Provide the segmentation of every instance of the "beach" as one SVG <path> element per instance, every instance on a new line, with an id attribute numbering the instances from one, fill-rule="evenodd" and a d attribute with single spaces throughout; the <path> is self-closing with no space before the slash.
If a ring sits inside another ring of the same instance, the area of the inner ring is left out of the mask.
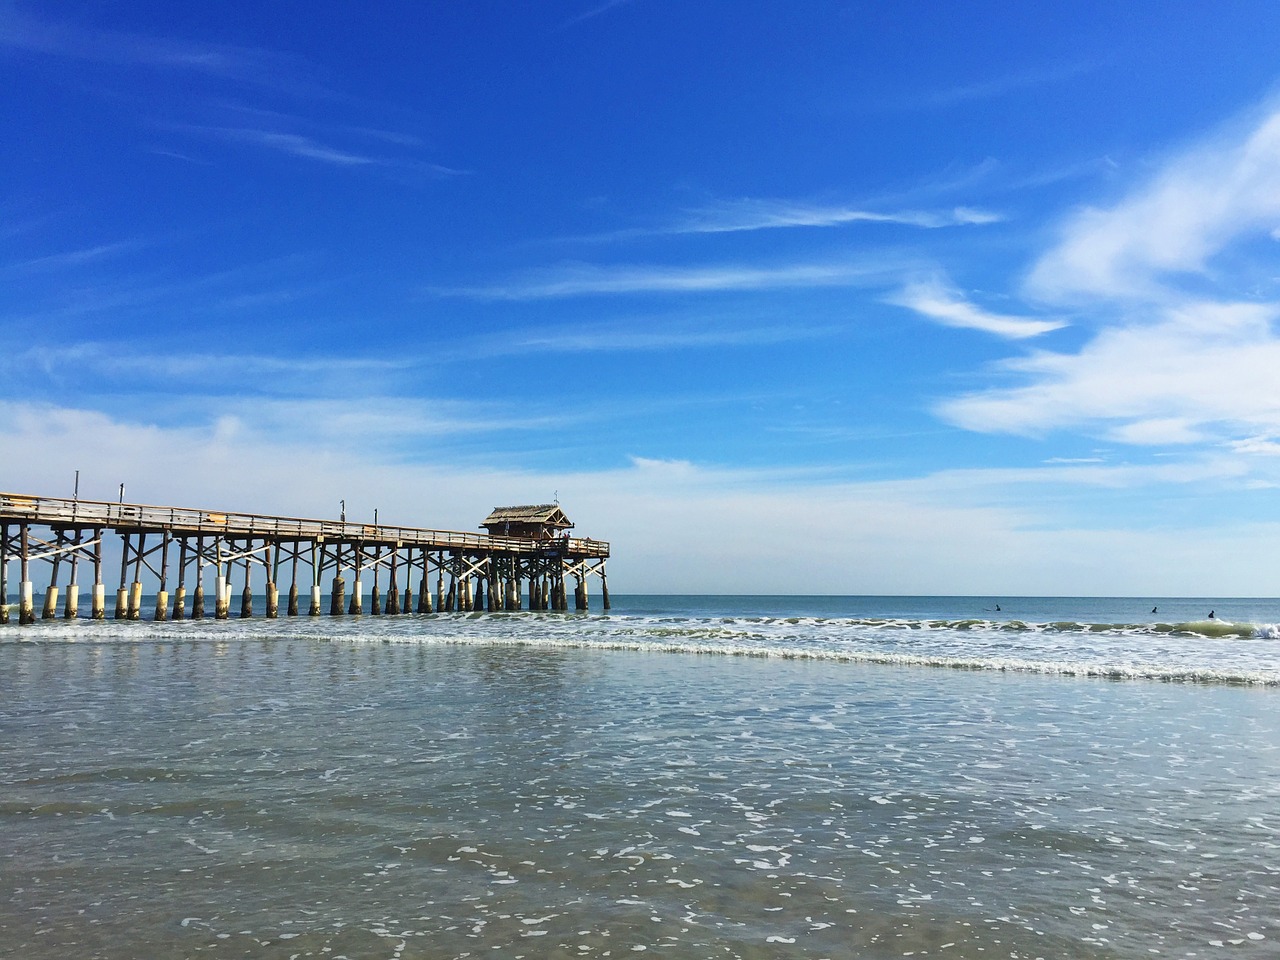
<path id="1" fill-rule="evenodd" d="M 1001 600 L 940 598 L 620 598 L 610 615 L 491 614 L 166 624 L 55 622 L 1 632 L 4 897 L 0 903 L 0 953 L 13 956 L 407 957 L 598 957 L 653 953 L 671 957 L 1006 957 L 1273 956 L 1279 935 L 1276 795 L 1280 760 L 1280 661 L 1269 629 L 1280 617 L 1273 600 L 1234 603 L 1248 617 L 1197 628 L 1198 600 Z M 1117 618 L 1141 603 L 1187 619 Z"/>

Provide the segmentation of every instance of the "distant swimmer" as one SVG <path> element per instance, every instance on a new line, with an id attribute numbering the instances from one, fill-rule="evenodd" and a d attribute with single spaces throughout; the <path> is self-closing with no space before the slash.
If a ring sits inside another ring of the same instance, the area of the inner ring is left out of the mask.
<path id="1" fill-rule="evenodd" d="M 996 611 L 999 612 L 1001 611 L 1001 608 L 999 604 L 997 604 L 995 608 Z"/>
<path id="2" fill-rule="evenodd" d="M 1153 607 L 1151 612 L 1152 614 L 1156 614 L 1157 612 L 1157 607 Z"/>
<path id="3" fill-rule="evenodd" d="M 1211 610 L 1208 615 L 1208 619 L 1215 619 L 1215 611 Z"/>

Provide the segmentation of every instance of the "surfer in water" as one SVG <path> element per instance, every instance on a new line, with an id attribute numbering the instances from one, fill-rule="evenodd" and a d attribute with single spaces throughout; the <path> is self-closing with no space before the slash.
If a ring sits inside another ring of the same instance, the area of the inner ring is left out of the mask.
<path id="1" fill-rule="evenodd" d="M 1211 610 L 1208 615 L 1208 619 L 1211 619 L 1209 620 L 1215 619 L 1215 611 Z"/>
<path id="2" fill-rule="evenodd" d="M 1151 612 L 1152 614 L 1156 614 L 1157 612 L 1157 607 L 1153 607 Z"/>

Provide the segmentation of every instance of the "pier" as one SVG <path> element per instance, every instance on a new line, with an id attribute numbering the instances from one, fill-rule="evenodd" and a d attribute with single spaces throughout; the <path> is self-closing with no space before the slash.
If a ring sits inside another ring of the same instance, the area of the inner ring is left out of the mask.
<path id="1" fill-rule="evenodd" d="M 130 620 L 228 619 L 236 606 L 240 618 L 254 616 L 255 588 L 265 597 L 265 616 L 374 616 L 479 611 L 561 611 L 590 609 L 589 582 L 598 577 L 603 609 L 610 609 L 606 569 L 608 542 L 569 536 L 573 525 L 557 504 L 495 508 L 482 525 L 484 534 L 354 522 L 295 518 L 199 509 L 0 493 L 0 623 L 82 617 L 81 585 L 86 578 L 87 617 L 100 621 L 108 618 L 103 546 L 108 537 L 120 538 L 119 575 L 111 617 Z M 154 607 L 143 611 L 143 570 L 158 581 Z M 17 604 L 10 605 L 10 564 L 19 566 Z M 37 612 L 35 583 L 44 585 L 43 601 Z M 206 580 L 213 587 L 212 608 L 206 603 Z M 321 610 L 327 586 L 328 610 Z"/>

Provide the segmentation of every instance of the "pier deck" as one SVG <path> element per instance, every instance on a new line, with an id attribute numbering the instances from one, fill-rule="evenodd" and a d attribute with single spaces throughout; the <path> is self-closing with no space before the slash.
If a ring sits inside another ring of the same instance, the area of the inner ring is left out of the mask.
<path id="1" fill-rule="evenodd" d="M 253 514 L 238 512 L 0 493 L 0 623 L 8 622 L 8 569 L 11 559 L 21 562 L 19 623 L 35 622 L 31 564 L 44 561 L 51 567 L 42 618 L 58 616 L 59 572 L 69 570 L 63 617 L 78 617 L 79 564 L 93 567 L 92 618 L 106 619 L 102 546 L 107 533 L 120 537 L 122 550 L 115 618 L 141 620 L 141 578 L 144 567 L 159 583 L 154 620 L 203 617 L 204 571 L 213 567 L 216 619 L 229 617 L 231 579 L 238 570 L 243 578 L 241 616 L 252 616 L 252 578 L 256 568 L 263 577 L 268 617 L 278 616 L 278 585 L 283 564 L 289 567 L 288 615 L 297 615 L 300 572 L 311 593 L 309 615 L 320 615 L 321 578 L 332 573 L 329 614 L 425 613 L 475 610 L 568 610 L 567 579 L 573 578 L 574 609 L 588 610 L 587 580 L 599 576 L 605 609 L 609 604 L 605 565 L 610 549 L 606 541 L 571 537 L 558 530 L 530 536 L 504 536 L 403 526 Z M 178 581 L 171 612 L 168 608 L 168 584 L 171 573 Z M 195 583 L 189 614 L 186 605 L 188 572 Z M 354 575 L 349 605 L 345 603 L 347 571 Z M 384 609 L 380 580 L 385 567 L 388 590 Z M 366 575 L 373 583 L 367 609 L 363 589 Z M 416 595 L 409 581 L 418 578 Z"/>

